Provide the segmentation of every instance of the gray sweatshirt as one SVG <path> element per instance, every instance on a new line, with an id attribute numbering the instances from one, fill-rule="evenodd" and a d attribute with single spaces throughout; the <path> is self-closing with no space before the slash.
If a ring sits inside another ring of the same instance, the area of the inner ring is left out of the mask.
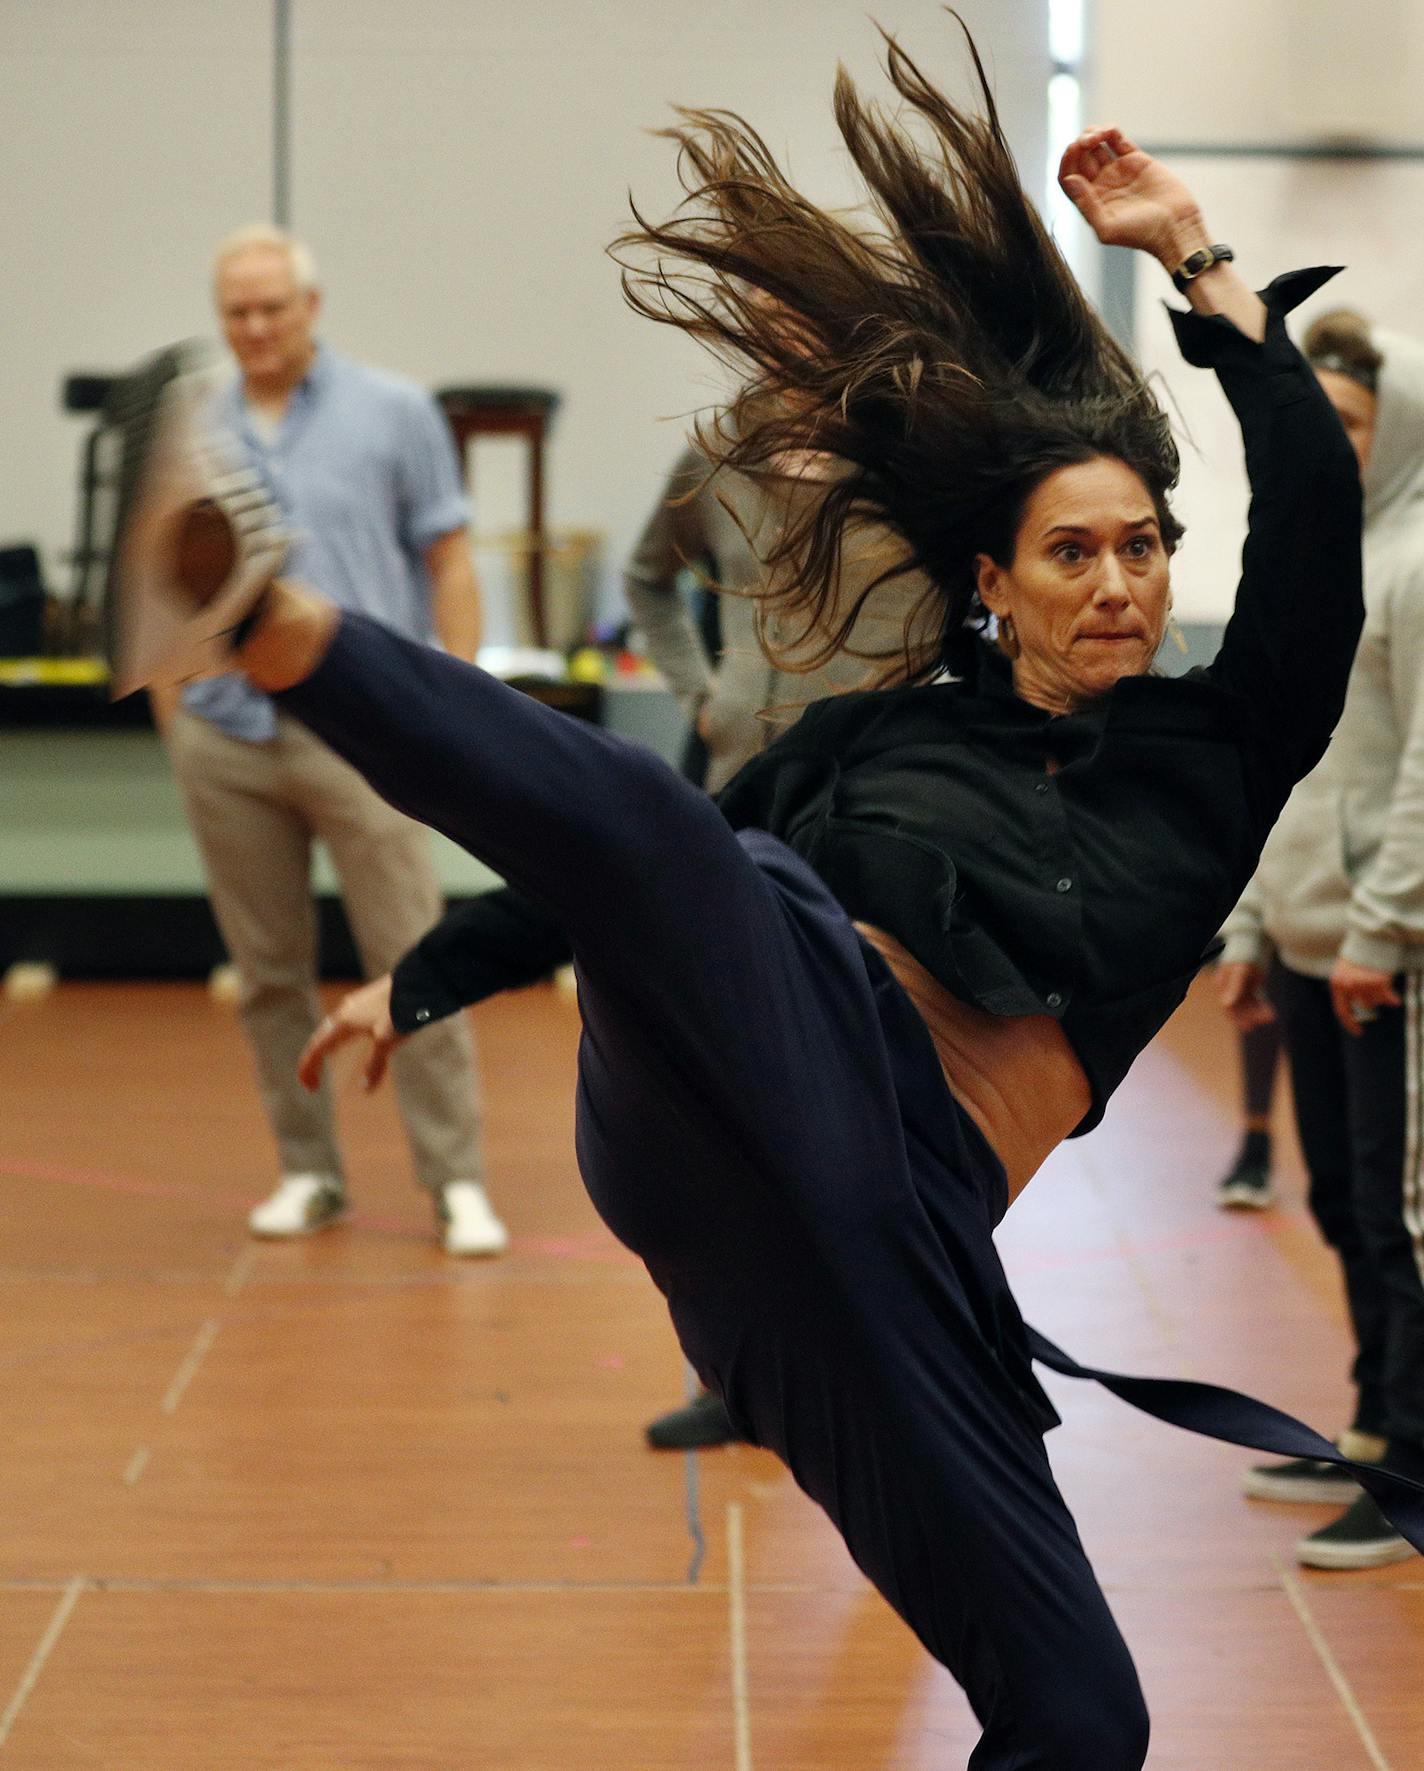
<path id="1" fill-rule="evenodd" d="M 708 480 L 708 458 L 691 445 L 680 456 L 625 571 L 625 594 L 635 622 L 643 629 L 650 656 L 692 718 L 704 712 L 709 758 L 705 787 L 716 793 L 814 700 L 861 685 L 868 669 L 864 660 L 842 656 L 810 674 L 781 671 L 767 658 L 758 637 L 756 592 L 766 575 L 762 557 L 775 539 L 776 500 L 743 476 L 722 469 Z M 693 612 L 678 588 L 678 574 L 688 566 L 703 574 L 711 585 L 725 590 L 720 607 L 723 656 L 716 669 L 707 655 Z M 923 576 L 909 574 L 876 593 L 864 624 L 901 623 L 907 603 L 925 586 Z M 884 550 L 871 535 L 846 548 L 841 594 L 852 594 L 885 560 Z"/>
<path id="2" fill-rule="evenodd" d="M 1383 355 L 1373 447 L 1365 476 L 1364 574 L 1365 622 L 1338 728 L 1322 761 L 1295 789 L 1264 850 L 1257 872 L 1225 927 L 1223 960 L 1264 964 L 1273 948 L 1288 967 L 1307 976 L 1326 978 L 1338 957 L 1381 972 L 1424 969 L 1424 347 L 1397 334 L 1376 329 L 1372 340 Z"/>

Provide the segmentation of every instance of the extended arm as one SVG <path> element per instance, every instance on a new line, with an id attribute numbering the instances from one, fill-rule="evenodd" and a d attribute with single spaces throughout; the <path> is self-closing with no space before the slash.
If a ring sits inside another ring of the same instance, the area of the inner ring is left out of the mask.
<path id="1" fill-rule="evenodd" d="M 1169 275 L 1195 251 L 1214 244 L 1194 195 L 1179 178 L 1136 146 L 1115 126 L 1102 126 L 1085 131 L 1062 155 L 1059 176 L 1062 187 L 1103 243 L 1141 250 L 1155 258 Z M 1188 299 L 1193 310 L 1205 316 L 1219 316 L 1231 322 L 1246 338 L 1261 343 L 1266 331 L 1266 308 L 1259 295 L 1253 292 L 1228 261 L 1222 261 L 1195 278 L 1188 286 Z"/>
<path id="2" fill-rule="evenodd" d="M 1285 330 L 1285 315 L 1332 274 L 1313 270 L 1277 279 L 1261 297 L 1252 296 L 1229 264 L 1218 264 L 1188 285 L 1192 313 L 1172 312 L 1180 349 L 1189 363 L 1214 369 L 1241 425 L 1252 497 L 1237 604 L 1210 676 L 1234 695 L 1253 734 L 1248 765 L 1258 824 L 1263 835 L 1294 785 L 1318 760 L 1338 719 L 1362 619 L 1360 548 L 1362 505 L 1358 468 L 1340 422 Z M 1094 130 L 1065 154 L 1061 182 L 1102 240 L 1146 250 L 1169 271 L 1211 238 L 1188 188 L 1115 130 Z"/>
<path id="3" fill-rule="evenodd" d="M 1252 347 L 1219 321 L 1173 314 L 1179 344 L 1187 361 L 1214 369 L 1241 426 L 1251 498 L 1236 604 L 1209 676 L 1236 696 L 1256 735 L 1262 821 L 1272 822 L 1295 784 L 1318 762 L 1338 721 L 1363 620 L 1361 556 L 1362 497 L 1357 462 L 1337 416 L 1285 330 L 1285 315 L 1325 281 L 1330 272 L 1308 271 L 1277 279 L 1265 292 L 1269 318 L 1264 342 Z"/>

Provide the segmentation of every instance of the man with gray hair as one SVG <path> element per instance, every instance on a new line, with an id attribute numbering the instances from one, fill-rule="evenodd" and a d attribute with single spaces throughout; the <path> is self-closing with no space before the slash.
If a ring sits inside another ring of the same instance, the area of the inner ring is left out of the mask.
<path id="1" fill-rule="evenodd" d="M 280 1162 L 279 1185 L 249 1216 L 254 1235 L 276 1237 L 300 1235 L 332 1223 L 345 1210 L 345 1184 L 328 1089 L 306 1092 L 296 1079 L 297 1058 L 318 1024 L 310 851 L 320 838 L 336 867 L 351 928 L 367 975 L 384 974 L 441 913 L 441 899 L 423 830 L 387 806 L 347 765 L 235 671 L 153 697 L 206 869 L 214 912 L 241 981 L 240 1004 Z M 230 235 L 217 248 L 213 267 L 215 306 L 239 373 L 214 404 L 213 426 L 268 486 L 294 532 L 290 568 L 341 605 L 364 612 L 406 635 L 469 659 L 479 645 L 480 609 L 468 537 L 468 516 L 452 436 L 432 399 L 413 383 L 338 356 L 317 338 L 320 296 L 311 253 L 283 230 L 259 224 Z M 473 1047 L 465 1023 L 454 1017 L 400 1054 L 395 1066 L 399 1102 L 418 1178 L 434 1197 L 445 1249 L 456 1255 L 498 1254 L 508 1239 L 485 1194 Z"/>

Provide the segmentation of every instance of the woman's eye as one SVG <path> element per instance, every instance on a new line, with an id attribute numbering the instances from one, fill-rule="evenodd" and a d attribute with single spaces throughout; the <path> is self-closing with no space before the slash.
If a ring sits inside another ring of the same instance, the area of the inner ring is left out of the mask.
<path id="1" fill-rule="evenodd" d="M 1139 559 L 1149 557 L 1153 549 L 1153 543 L 1151 538 L 1146 536 L 1133 537 L 1128 544 L 1127 551 L 1131 557 Z"/>
<path id="2" fill-rule="evenodd" d="M 1060 559 L 1069 564 L 1079 563 L 1084 557 L 1083 551 L 1076 543 L 1063 543 L 1055 551 Z"/>

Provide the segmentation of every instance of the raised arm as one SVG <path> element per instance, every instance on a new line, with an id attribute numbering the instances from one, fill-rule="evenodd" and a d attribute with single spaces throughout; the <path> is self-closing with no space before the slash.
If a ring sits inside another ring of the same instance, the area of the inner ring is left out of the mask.
<path id="1" fill-rule="evenodd" d="M 1280 277 L 1257 297 L 1227 263 L 1218 262 L 1186 284 L 1192 313 L 1171 312 L 1178 343 L 1188 363 L 1214 369 L 1241 427 L 1252 500 L 1235 609 L 1208 676 L 1235 697 L 1251 741 L 1244 752 L 1250 793 L 1263 836 L 1294 785 L 1319 759 L 1339 717 L 1363 615 L 1360 548 L 1362 502 L 1357 462 L 1337 416 L 1285 329 L 1285 315 L 1334 274 L 1323 268 Z M 1214 241 L 1187 186 L 1115 129 L 1096 129 L 1079 138 L 1064 155 L 1060 182 L 1103 242 L 1145 250 L 1172 274 L 1184 257 Z"/>
<path id="2" fill-rule="evenodd" d="M 1193 255 L 1215 245 L 1193 193 L 1177 175 L 1132 143 L 1118 127 L 1110 125 L 1088 129 L 1067 148 L 1060 161 L 1059 182 L 1102 243 L 1144 251 L 1159 262 L 1170 277 Z M 1266 335 L 1266 306 L 1238 274 L 1229 260 L 1217 261 L 1187 283 L 1187 299 L 1196 313 L 1223 316 L 1248 338 L 1260 343 Z"/>

